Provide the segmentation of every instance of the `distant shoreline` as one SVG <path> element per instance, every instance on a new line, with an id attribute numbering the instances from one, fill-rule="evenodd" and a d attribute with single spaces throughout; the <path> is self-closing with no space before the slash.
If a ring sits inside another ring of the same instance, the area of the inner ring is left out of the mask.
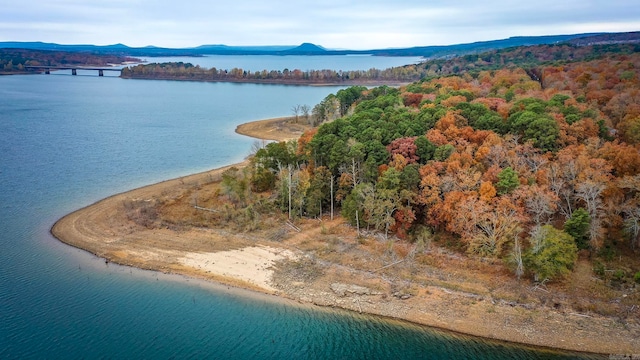
<path id="1" fill-rule="evenodd" d="M 260 80 L 252 79 L 212 79 L 183 77 L 159 76 L 146 77 L 144 76 L 121 76 L 119 77 L 123 79 L 142 80 L 184 81 L 222 83 L 238 83 L 255 84 L 278 85 L 307 86 L 369 86 L 367 87 L 387 86 L 398 87 L 410 84 L 413 81 L 391 81 L 369 80 L 351 80 L 331 82 L 332 81 L 320 82 L 288 79 L 284 80 L 274 79 L 264 79 Z"/>

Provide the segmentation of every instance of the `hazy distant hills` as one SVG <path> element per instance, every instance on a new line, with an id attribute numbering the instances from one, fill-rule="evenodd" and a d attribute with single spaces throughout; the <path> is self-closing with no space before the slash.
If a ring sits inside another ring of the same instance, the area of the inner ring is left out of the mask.
<path id="1" fill-rule="evenodd" d="M 152 46 L 142 47 L 131 47 L 121 44 L 101 46 L 95 45 L 64 45 L 52 43 L 36 42 L 0 42 L 0 48 L 16 48 L 38 50 L 52 50 L 72 52 L 89 52 L 95 54 L 104 54 L 124 56 L 190 56 L 213 55 L 329 55 L 368 54 L 382 56 L 409 56 L 442 57 L 487 51 L 519 46 L 550 44 L 569 42 L 575 45 L 633 42 L 640 42 L 640 32 L 629 32 L 625 33 L 589 33 L 568 35 L 530 36 L 512 37 L 505 39 L 453 45 L 415 47 L 407 48 L 359 50 L 333 50 L 309 43 L 305 43 L 298 46 L 293 45 L 271 46 L 248 46 L 206 45 L 190 48 L 164 48 Z"/>

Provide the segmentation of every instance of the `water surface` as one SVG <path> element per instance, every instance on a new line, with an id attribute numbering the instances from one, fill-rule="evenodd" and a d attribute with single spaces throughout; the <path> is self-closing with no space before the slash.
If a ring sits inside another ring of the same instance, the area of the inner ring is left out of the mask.
<path id="1" fill-rule="evenodd" d="M 57 241 L 48 232 L 53 223 L 63 215 L 112 194 L 143 185 L 240 161 L 247 155 L 253 140 L 233 133 L 237 124 L 257 119 L 289 115 L 294 104 L 314 104 L 340 87 L 321 87 L 130 80 L 96 76 L 35 75 L 0 77 L 0 250 L 0 358 L 215 358 L 226 359 L 285 358 L 314 359 L 337 358 L 349 359 L 446 358 L 513 359 L 572 358 L 571 354 L 550 352 L 447 333 L 405 323 L 339 311 L 331 311 L 292 304 L 179 277 L 113 265 Z"/>
<path id="2" fill-rule="evenodd" d="M 150 63 L 177 62 L 191 63 L 206 68 L 228 69 L 239 68 L 252 71 L 273 70 L 298 69 L 304 71 L 329 69 L 346 71 L 359 70 L 368 70 L 372 68 L 383 69 L 417 63 L 424 60 L 422 57 L 402 57 L 362 56 L 337 55 L 315 56 L 304 56 L 292 55 L 284 56 L 268 55 L 258 56 L 236 55 L 208 55 L 201 57 L 146 57 L 142 59 Z"/>

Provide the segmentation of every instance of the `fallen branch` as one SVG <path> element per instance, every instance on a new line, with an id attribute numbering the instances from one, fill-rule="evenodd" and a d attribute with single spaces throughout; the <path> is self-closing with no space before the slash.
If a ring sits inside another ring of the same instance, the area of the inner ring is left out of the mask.
<path id="1" fill-rule="evenodd" d="M 583 314 L 575 313 L 572 313 L 574 312 L 568 314 L 582 317 L 591 318 L 591 316 Z"/>
<path id="2" fill-rule="evenodd" d="M 393 266 L 402 262 L 406 260 L 404 259 L 397 261 L 393 263 L 382 267 L 378 269 L 371 271 L 374 273 L 389 267 Z"/>
<path id="3" fill-rule="evenodd" d="M 202 207 L 195 205 L 197 206 L 194 206 L 195 209 L 200 210 L 207 211 L 215 213 L 219 212 L 218 210 L 207 208 Z"/>
<path id="4" fill-rule="evenodd" d="M 287 225 L 297 232 L 301 232 L 301 229 L 296 226 L 289 221 L 286 221 L 285 224 Z"/>

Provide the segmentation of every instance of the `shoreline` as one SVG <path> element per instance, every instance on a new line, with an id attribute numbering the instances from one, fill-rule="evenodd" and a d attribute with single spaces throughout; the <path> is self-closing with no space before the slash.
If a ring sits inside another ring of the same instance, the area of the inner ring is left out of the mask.
<path id="1" fill-rule="evenodd" d="M 283 261 L 298 259 L 305 255 L 294 246 L 256 238 L 246 234 L 228 232 L 221 229 L 190 229 L 187 234 L 169 229 L 148 229 L 132 226 L 125 216 L 124 210 L 128 202 L 152 202 L 160 194 L 179 197 L 188 189 L 219 181 L 223 171 L 230 168 L 247 166 L 248 160 L 240 163 L 145 186 L 111 196 L 64 216 L 51 227 L 51 234 L 62 242 L 118 264 L 190 277 L 268 294 L 300 303 L 337 308 L 400 320 L 462 334 L 551 350 L 564 350 L 600 354 L 640 353 L 640 340 L 637 335 L 638 329 L 626 329 L 612 319 L 596 315 L 586 317 L 579 314 L 565 313 L 544 307 L 531 309 L 458 290 L 429 285 L 427 290 L 420 288 L 412 298 L 387 297 L 381 290 L 385 285 L 370 272 L 354 268 L 334 270 L 337 278 L 349 282 L 346 288 L 336 290 L 333 285 L 312 280 L 300 282 L 282 275 L 279 269 Z M 241 124 L 236 129 L 237 133 L 259 139 L 280 141 L 298 138 L 302 129 L 283 126 L 290 117 L 280 117 Z M 321 232 L 320 225 L 310 222 L 305 227 L 306 237 Z M 341 226 L 339 221 L 324 221 L 321 226 Z M 234 262 L 244 262 L 243 267 L 231 269 Z M 369 287 L 362 287 L 355 279 L 370 283 Z M 233 258 L 232 263 L 224 263 L 224 257 Z M 249 260 L 248 253 L 254 255 L 254 263 Z M 189 239 L 178 243 L 176 239 Z M 551 327 L 551 332 L 543 331 Z"/>
<path id="2" fill-rule="evenodd" d="M 287 80 L 269 79 L 213 79 L 192 77 L 182 77 L 160 76 L 151 77 L 139 76 L 118 76 L 122 79 L 133 80 L 149 80 L 172 81 L 187 81 L 198 82 L 221 83 L 259 84 L 270 85 L 310 86 L 342 86 L 346 87 L 355 86 L 377 87 L 382 86 L 398 87 L 410 84 L 413 81 L 391 80 L 351 80 L 327 82 L 315 82 L 304 80 L 297 80 L 285 79 Z"/>
<path id="3" fill-rule="evenodd" d="M 254 138 L 258 140 L 285 141 L 298 139 L 309 126 L 303 125 L 304 121 L 301 115 L 299 118 L 298 124 L 292 124 L 289 122 L 295 118 L 292 116 L 285 116 L 276 118 L 264 119 L 241 124 L 236 127 L 235 132 L 242 135 Z"/>

